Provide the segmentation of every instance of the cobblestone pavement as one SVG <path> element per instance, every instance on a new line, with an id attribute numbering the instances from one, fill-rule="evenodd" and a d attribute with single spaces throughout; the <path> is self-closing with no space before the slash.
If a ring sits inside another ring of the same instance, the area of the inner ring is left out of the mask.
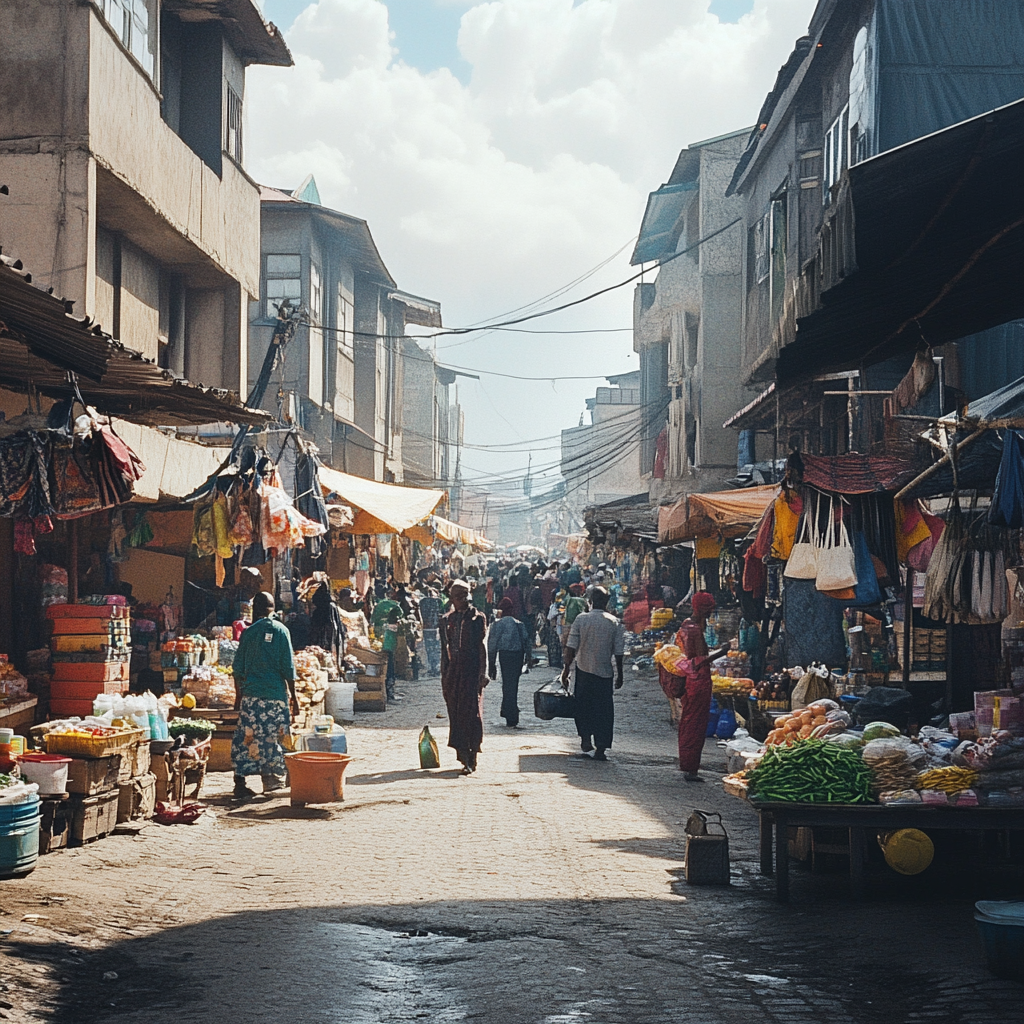
<path id="1" fill-rule="evenodd" d="M 487 690 L 485 747 L 477 775 L 462 778 L 455 770 L 437 680 L 405 684 L 406 701 L 385 715 L 362 715 L 348 733 L 352 762 L 345 804 L 298 810 L 278 796 L 237 807 L 229 802 L 230 775 L 213 775 L 205 795 L 212 808 L 195 826 L 150 827 L 48 857 L 23 881 L 0 882 L 0 927 L 5 933 L 0 1019 L 93 1022 L 380 1024 L 421 1019 L 509 1024 L 721 1024 L 785 1021 L 1002 1024 L 1022 1019 L 1022 988 L 988 975 L 972 922 L 972 899 L 1011 895 L 1014 877 L 958 877 L 956 851 L 942 848 L 930 876 L 902 880 L 878 866 L 871 899 L 857 906 L 847 901 L 844 875 L 794 873 L 792 904 L 775 904 L 771 880 L 758 876 L 754 813 L 721 792 L 722 754 L 708 741 L 703 784 L 685 783 L 673 760 L 674 734 L 656 681 L 633 674 L 617 697 L 616 742 L 606 765 L 579 758 L 571 721 L 544 723 L 524 712 L 522 729 L 508 730 L 498 717 L 500 686 Z M 733 870 L 731 887 L 689 888 L 682 879 L 683 823 L 694 806 L 722 810 L 729 831 Z M 423 724 L 433 726 L 443 753 L 441 770 L 419 772 L 416 739 Z M 550 670 L 524 677 L 523 712 Z"/>

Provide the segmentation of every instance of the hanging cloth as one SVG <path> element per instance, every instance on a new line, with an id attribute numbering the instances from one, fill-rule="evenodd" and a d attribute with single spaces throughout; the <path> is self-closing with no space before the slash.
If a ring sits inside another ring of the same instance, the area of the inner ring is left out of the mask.
<path id="1" fill-rule="evenodd" d="M 1005 429 L 1003 451 L 996 479 L 994 492 L 988 514 L 988 522 L 993 525 L 1014 529 L 1018 529 L 1024 526 L 1024 466 L 1022 462 L 1021 439 L 1016 430 Z"/>
<path id="2" fill-rule="evenodd" d="M 785 491 L 774 500 L 773 507 L 773 529 L 771 549 L 771 556 L 782 561 L 788 561 L 795 541 L 797 529 L 804 503 L 796 492 L 789 492 L 789 500 Z"/>

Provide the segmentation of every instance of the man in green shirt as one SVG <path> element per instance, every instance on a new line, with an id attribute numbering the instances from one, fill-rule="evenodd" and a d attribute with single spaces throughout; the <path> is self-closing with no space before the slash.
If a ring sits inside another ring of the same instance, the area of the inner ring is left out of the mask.
<path id="1" fill-rule="evenodd" d="M 383 639 L 385 625 L 391 612 L 396 609 L 401 611 L 400 605 L 394 600 L 395 592 L 392 588 L 388 593 L 388 597 L 377 603 L 372 612 L 371 623 L 375 638 L 379 640 Z"/>
<path id="2" fill-rule="evenodd" d="M 294 688 L 295 668 L 289 632 L 282 623 L 273 618 L 274 598 L 269 592 L 260 592 L 253 599 L 253 624 L 242 634 L 232 667 L 236 693 L 235 707 L 240 714 L 232 745 L 235 798 L 245 799 L 253 794 L 246 784 L 247 776 L 261 775 L 264 794 L 283 788 L 286 769 L 282 741 L 290 735 L 291 715 L 299 712 Z"/>

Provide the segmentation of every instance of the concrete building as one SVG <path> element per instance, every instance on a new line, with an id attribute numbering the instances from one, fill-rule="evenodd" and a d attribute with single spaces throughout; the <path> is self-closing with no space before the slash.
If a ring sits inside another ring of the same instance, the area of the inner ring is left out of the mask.
<path id="1" fill-rule="evenodd" d="M 728 191 L 742 200 L 744 259 L 743 377 L 763 390 L 763 398 L 729 419 L 730 426 L 761 431 L 781 457 L 791 445 L 828 453 L 886 445 L 884 402 L 911 365 L 916 348 L 930 346 L 943 359 L 947 409 L 992 390 L 1024 374 L 1020 316 L 1020 254 L 1003 252 L 997 243 L 1019 211 L 1019 175 L 1003 141 L 1018 129 L 1008 106 L 1002 115 L 995 109 L 1024 97 L 1024 7 L 977 0 L 819 0 L 806 35 L 798 39 L 762 107 Z"/>
<path id="2" fill-rule="evenodd" d="M 405 335 L 407 325 L 441 327 L 440 303 L 402 292 L 384 264 L 366 222 L 323 206 L 311 175 L 293 192 L 264 186 L 261 192 L 261 279 L 258 302 L 253 303 L 250 325 L 249 380 L 257 378 L 273 334 L 278 308 L 286 300 L 304 310 L 302 321 L 273 378 L 283 419 L 297 423 L 317 442 L 323 462 L 341 471 L 384 482 L 407 482 L 427 482 L 444 476 L 448 420 L 447 386 L 438 378 L 432 357 Z"/>
<path id="3" fill-rule="evenodd" d="M 736 473 L 736 435 L 722 429 L 723 421 L 754 394 L 744 387 L 742 377 L 742 254 L 741 201 L 725 194 L 750 129 L 692 144 L 680 153 L 668 182 L 650 195 L 632 260 L 633 265 L 658 264 L 656 280 L 639 284 L 634 293 L 634 349 L 640 356 L 640 395 L 645 415 L 638 464 L 653 504 L 669 503 L 688 493 L 721 489 L 725 479 Z M 633 486 L 629 494 L 646 489 Z"/>
<path id="4" fill-rule="evenodd" d="M 76 315 L 88 315 L 126 346 L 194 381 L 243 393 L 246 387 L 248 302 L 260 294 L 259 192 L 244 170 L 242 124 L 246 67 L 253 64 L 291 65 L 291 57 L 275 26 L 266 24 L 251 0 L 225 0 L 214 5 L 191 0 L 35 0 L 0 4 L 0 179 L 12 193 L 0 224 L 0 245 L 34 268 L 35 282 L 74 302 Z"/>
<path id="5" fill-rule="evenodd" d="M 402 337 L 401 342 L 403 464 L 405 482 L 422 486 L 451 488 L 455 485 L 459 451 L 462 442 L 463 418 L 453 387 L 460 373 L 440 365 L 431 351 L 417 343 L 413 337 Z M 458 494 L 452 494 L 453 508 L 457 508 Z"/>
<path id="6" fill-rule="evenodd" d="M 606 377 L 611 387 L 598 387 L 594 397 L 586 400 L 591 422 L 567 429 L 561 432 L 561 471 L 565 486 L 564 500 L 582 522 L 582 510 L 589 505 L 604 503 L 645 489 L 638 455 L 645 430 L 640 371 Z"/>

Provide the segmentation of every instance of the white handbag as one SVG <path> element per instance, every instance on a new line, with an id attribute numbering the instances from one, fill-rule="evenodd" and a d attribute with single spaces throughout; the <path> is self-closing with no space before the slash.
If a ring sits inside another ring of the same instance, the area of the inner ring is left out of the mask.
<path id="1" fill-rule="evenodd" d="M 818 555 L 819 555 L 817 530 L 818 510 L 818 499 L 816 494 L 814 512 L 811 511 L 809 498 L 805 499 L 801 526 L 784 571 L 784 576 L 796 579 L 816 579 L 818 572 Z"/>
<path id="2" fill-rule="evenodd" d="M 819 591 L 834 591 L 856 587 L 858 580 L 854 551 L 842 515 L 837 524 L 834 520 L 834 505 L 830 498 L 828 529 L 821 549 L 818 553 L 816 587 Z"/>

